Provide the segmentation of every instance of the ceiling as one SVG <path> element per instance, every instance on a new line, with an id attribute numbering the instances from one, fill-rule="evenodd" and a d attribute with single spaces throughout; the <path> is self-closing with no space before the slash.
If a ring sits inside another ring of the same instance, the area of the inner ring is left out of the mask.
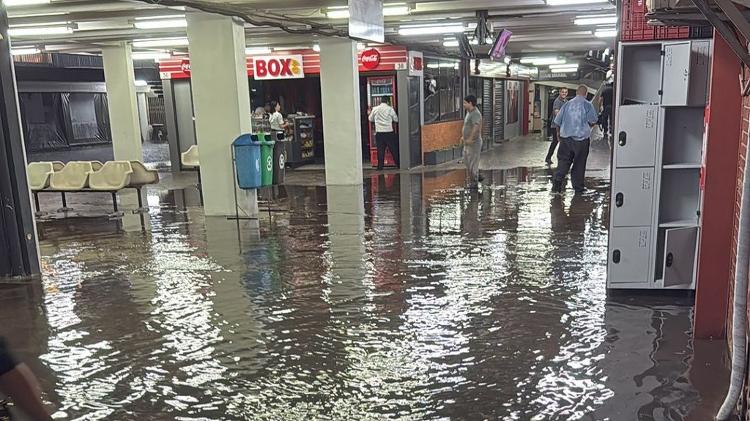
<path id="1" fill-rule="evenodd" d="M 185 27 L 138 29 L 134 27 L 135 22 L 166 16 L 177 18 L 196 9 L 237 16 L 246 21 L 247 45 L 252 46 L 285 47 L 296 46 L 311 48 L 317 37 L 328 35 L 345 35 L 347 31 L 347 19 L 329 19 L 324 12 L 331 8 L 346 6 L 346 0 L 52 0 L 49 4 L 8 6 L 11 29 L 31 26 L 70 25 L 73 33 L 37 35 L 10 35 L 15 48 L 38 48 L 48 51 L 61 51 L 98 53 L 101 46 L 114 41 L 185 37 Z M 466 26 L 466 33 L 471 39 L 478 20 L 476 11 L 487 10 L 488 24 L 495 34 L 501 29 L 508 29 L 513 32 L 508 50 L 514 58 L 547 54 L 578 56 L 587 51 L 614 47 L 614 38 L 598 38 L 593 35 L 594 26 L 580 26 L 573 23 L 576 16 L 588 15 L 615 14 L 615 7 L 605 0 L 598 3 L 551 5 L 556 0 L 466 0 L 445 1 L 423 0 L 398 4 L 409 8 L 408 15 L 386 16 L 386 41 L 458 55 L 458 47 L 444 47 L 447 35 L 402 36 L 397 33 L 400 25 L 460 23 Z M 175 51 L 187 51 L 185 46 L 163 47 Z M 556 2 L 569 3 L 583 0 L 557 0 Z M 478 51 L 485 51 L 489 47 L 475 46 Z"/>

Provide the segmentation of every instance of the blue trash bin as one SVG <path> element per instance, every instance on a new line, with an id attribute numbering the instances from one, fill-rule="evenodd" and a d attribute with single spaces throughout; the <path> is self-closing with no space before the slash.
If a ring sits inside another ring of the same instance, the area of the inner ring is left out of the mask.
<path id="1" fill-rule="evenodd" d="M 256 189 L 262 185 L 260 160 L 261 162 L 260 142 L 250 134 L 243 134 L 236 139 L 233 143 L 238 186 L 242 189 Z"/>

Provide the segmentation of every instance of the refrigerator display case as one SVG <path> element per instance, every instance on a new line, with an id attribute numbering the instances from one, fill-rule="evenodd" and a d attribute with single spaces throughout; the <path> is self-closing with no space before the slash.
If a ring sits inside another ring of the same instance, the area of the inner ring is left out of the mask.
<path id="1" fill-rule="evenodd" d="M 287 135 L 287 165 L 294 167 L 315 162 L 315 153 L 314 146 L 315 138 L 314 122 L 315 116 L 309 115 L 290 115 L 288 118 L 289 125 L 286 133 Z"/>
<path id="2" fill-rule="evenodd" d="M 388 98 L 392 107 L 396 108 L 396 80 L 395 76 L 378 76 L 376 77 L 367 77 L 367 88 L 368 104 L 371 109 L 382 103 L 384 98 Z M 369 130 L 370 161 L 373 168 L 378 167 L 377 145 L 375 135 L 374 123 L 368 124 Z M 383 167 L 395 167 L 395 161 L 389 149 L 386 152 Z M 396 134 L 399 129 L 395 128 Z"/>

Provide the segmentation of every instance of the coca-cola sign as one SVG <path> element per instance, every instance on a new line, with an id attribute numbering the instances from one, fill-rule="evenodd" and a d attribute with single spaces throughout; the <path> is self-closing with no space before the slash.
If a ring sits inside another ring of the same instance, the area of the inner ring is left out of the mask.
<path id="1" fill-rule="evenodd" d="M 371 49 L 364 50 L 361 54 L 360 60 L 363 67 L 370 70 L 376 69 L 380 65 L 381 57 L 379 51 L 373 48 L 369 48 Z"/>
<path id="2" fill-rule="evenodd" d="M 180 67 L 181 71 L 189 76 L 191 73 L 190 61 L 184 58 L 181 62 Z"/>

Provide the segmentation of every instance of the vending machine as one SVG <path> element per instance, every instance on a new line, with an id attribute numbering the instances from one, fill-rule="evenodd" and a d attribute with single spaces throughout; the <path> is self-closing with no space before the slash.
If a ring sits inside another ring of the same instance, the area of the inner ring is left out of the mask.
<path id="1" fill-rule="evenodd" d="M 391 106 L 396 110 L 396 80 L 395 76 L 377 76 L 367 78 L 367 85 L 368 105 L 372 108 L 380 104 L 385 97 L 389 98 Z M 370 161 L 373 168 L 378 167 L 377 145 L 376 141 L 374 123 L 368 124 L 369 129 Z M 395 167 L 395 161 L 392 156 L 390 150 L 386 150 L 384 167 Z M 397 126 L 395 128 L 396 134 L 398 131 Z"/>

